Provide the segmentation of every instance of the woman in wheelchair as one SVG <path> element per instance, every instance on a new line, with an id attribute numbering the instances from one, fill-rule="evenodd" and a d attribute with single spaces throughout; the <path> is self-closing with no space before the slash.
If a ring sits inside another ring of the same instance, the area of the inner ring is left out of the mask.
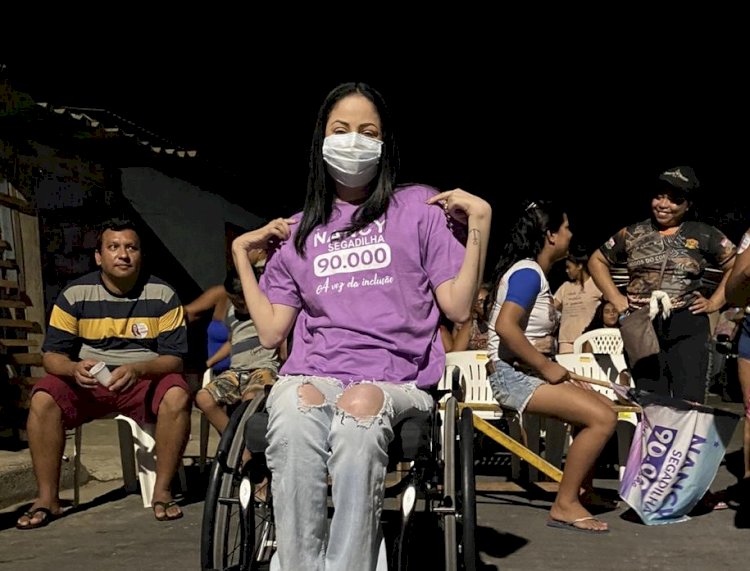
<path id="1" fill-rule="evenodd" d="M 547 522 L 550 526 L 592 533 L 608 532 L 607 524 L 593 517 L 583 505 L 578 493 L 590 477 L 597 457 L 616 428 L 616 415 L 606 397 L 568 382 L 570 378 L 568 371 L 549 357 L 554 354 L 557 314 L 546 275 L 554 263 L 565 258 L 572 235 L 567 216 L 560 207 L 549 201 L 528 202 L 511 229 L 493 276 L 491 299 L 489 350 L 493 371 L 489 378 L 495 398 L 503 405 L 521 414 L 524 410 L 561 419 L 576 426 L 578 431 L 569 449 L 561 482 Z"/>
<path id="2" fill-rule="evenodd" d="M 266 402 L 269 415 L 267 461 L 272 474 L 279 565 L 282 570 L 376 570 L 389 441 L 394 437 L 392 427 L 399 421 L 434 406 L 427 389 L 437 384 L 444 368 L 444 351 L 437 333 L 440 310 L 452 321 L 467 321 L 483 268 L 492 212 L 487 202 L 462 190 L 440 192 L 422 185 L 396 185 L 398 155 L 390 118 L 381 95 L 363 83 L 345 83 L 331 90 L 320 108 L 313 136 L 307 194 L 303 212 L 290 218 L 279 218 L 234 240 L 232 250 L 249 310 L 263 347 L 276 347 L 294 329 L 290 353 Z M 254 277 L 246 253 L 254 248 L 269 247 L 269 260 L 259 284 Z M 329 475 L 332 482 L 333 513 L 329 531 L 327 501 Z M 452 232 L 458 221 L 467 239 L 465 246 Z"/>

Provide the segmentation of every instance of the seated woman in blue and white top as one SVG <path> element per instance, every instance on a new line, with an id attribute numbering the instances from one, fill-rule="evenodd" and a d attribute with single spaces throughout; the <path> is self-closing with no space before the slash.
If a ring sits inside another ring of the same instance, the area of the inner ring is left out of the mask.
<path id="1" fill-rule="evenodd" d="M 565 212 L 555 203 L 539 201 L 528 203 L 511 228 L 493 276 L 490 303 L 492 308 L 489 319 L 489 352 L 495 371 L 489 378 L 495 397 L 503 407 L 559 418 L 577 427 L 577 433 L 569 449 L 559 490 L 546 525 L 591 533 L 607 533 L 607 523 L 593 517 L 583 504 L 579 493 L 602 449 L 615 430 L 616 415 L 609 401 L 601 395 L 570 383 L 569 371 L 548 357 L 554 354 L 557 315 L 546 274 L 554 263 L 565 258 L 572 235 Z"/>

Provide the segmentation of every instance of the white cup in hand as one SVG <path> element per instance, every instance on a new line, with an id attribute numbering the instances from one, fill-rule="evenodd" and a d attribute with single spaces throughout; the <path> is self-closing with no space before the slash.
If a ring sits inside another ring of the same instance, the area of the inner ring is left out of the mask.
<path id="1" fill-rule="evenodd" d="M 108 387 L 111 382 L 111 373 L 108 368 L 103 361 L 98 362 L 90 368 L 89 372 L 103 387 Z"/>

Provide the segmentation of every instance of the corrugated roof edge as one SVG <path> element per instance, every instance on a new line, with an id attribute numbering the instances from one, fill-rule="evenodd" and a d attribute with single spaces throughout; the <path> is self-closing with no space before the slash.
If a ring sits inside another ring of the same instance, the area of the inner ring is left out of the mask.
<path id="1" fill-rule="evenodd" d="M 167 139 L 140 126 L 128 119 L 106 109 L 76 107 L 52 105 L 47 102 L 35 102 L 38 106 L 58 115 L 66 115 L 78 121 L 84 122 L 87 126 L 93 129 L 101 129 L 109 133 L 119 133 L 126 137 L 135 139 L 138 144 L 149 147 L 151 151 L 157 154 L 163 154 L 185 158 L 194 158 L 198 155 L 198 151 L 175 144 Z"/>

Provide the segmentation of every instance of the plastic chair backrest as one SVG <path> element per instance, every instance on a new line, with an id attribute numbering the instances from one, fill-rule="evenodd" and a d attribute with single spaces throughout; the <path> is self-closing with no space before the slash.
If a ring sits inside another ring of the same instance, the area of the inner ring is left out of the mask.
<path id="1" fill-rule="evenodd" d="M 447 352 L 446 357 L 446 366 L 444 378 L 452 379 L 455 368 L 459 370 L 461 383 L 463 391 L 463 401 L 468 404 L 498 405 L 497 411 L 474 411 L 477 416 L 484 418 L 500 418 L 502 414 L 498 404 L 493 395 L 492 387 L 489 383 L 486 370 L 486 364 L 489 358 L 486 351 L 460 351 L 458 352 Z"/>
<path id="2" fill-rule="evenodd" d="M 623 354 L 623 340 L 619 329 L 615 328 L 599 328 L 582 334 L 573 342 L 573 353 L 584 353 L 583 345 L 587 341 L 591 346 L 593 354 Z"/>

